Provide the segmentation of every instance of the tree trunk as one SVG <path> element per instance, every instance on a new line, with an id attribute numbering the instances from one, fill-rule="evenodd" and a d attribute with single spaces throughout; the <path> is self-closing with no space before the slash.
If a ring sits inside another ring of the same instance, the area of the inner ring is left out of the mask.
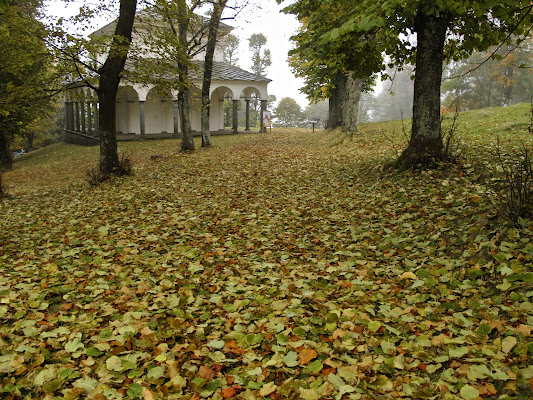
<path id="1" fill-rule="evenodd" d="M 190 118 L 190 89 L 187 87 L 183 87 L 183 89 L 178 92 L 178 109 L 181 127 L 182 134 L 181 151 L 195 151 L 195 146 L 192 134 Z M 179 71 L 182 71 L 181 67 Z"/>
<path id="2" fill-rule="evenodd" d="M 353 137 L 354 132 L 356 132 L 359 118 L 359 104 L 362 91 L 363 81 L 362 79 L 354 79 L 349 72 L 347 77 L 346 88 L 345 92 L 343 109 L 344 119 L 342 122 L 344 131 L 350 138 Z"/>
<path id="3" fill-rule="evenodd" d="M 12 168 L 13 159 L 10 147 L 8 138 L 5 136 L 4 132 L 0 131 L 0 172 L 8 170 Z"/>
<path id="4" fill-rule="evenodd" d="M 347 76 L 343 71 L 338 71 L 335 77 L 334 84 L 335 86 L 333 95 L 329 99 L 329 106 L 328 129 L 332 130 L 343 126 L 344 114 L 344 109 L 346 90 L 347 80 Z"/>
<path id="5" fill-rule="evenodd" d="M 121 76 L 126 60 L 131 41 L 132 29 L 136 10 L 137 0 L 121 0 L 119 17 L 115 31 L 115 35 L 111 44 L 109 54 L 104 64 L 99 70 L 99 86 L 97 91 L 100 104 L 99 111 L 100 155 L 99 171 L 102 180 L 110 175 L 118 173 L 119 162 L 117 146 L 115 125 L 116 97 Z"/>
<path id="6" fill-rule="evenodd" d="M 190 89 L 188 79 L 188 64 L 182 61 L 178 61 L 178 77 L 179 81 L 178 104 L 178 109 L 180 120 L 182 134 L 181 151 L 195 151 L 195 146 L 192 134 L 190 118 Z M 188 12 L 186 1 L 180 1 L 178 4 L 180 17 L 178 27 L 178 35 L 180 43 L 180 47 L 183 49 L 187 49 L 187 38 L 190 19 Z"/>
<path id="7" fill-rule="evenodd" d="M 211 146 L 210 131 L 210 91 L 212 75 L 214 54 L 216 45 L 218 31 L 221 19 L 221 15 L 226 5 L 227 0 L 221 0 L 213 5 L 213 13 L 210 20 L 208 38 L 206 49 L 202 90 L 202 110 L 201 119 L 202 141 L 201 147 L 207 147 Z"/>
<path id="8" fill-rule="evenodd" d="M 442 160 L 444 155 L 440 121 L 440 92 L 442 73 L 443 51 L 448 22 L 446 16 L 425 15 L 419 10 L 415 24 L 415 29 L 417 36 L 416 71 L 415 75 L 412 129 L 411 136 L 408 146 L 397 161 L 400 168 L 425 167 L 432 167 Z"/>
<path id="9" fill-rule="evenodd" d="M 26 132 L 28 133 L 24 134 L 25 144 L 25 150 L 26 152 L 30 152 L 34 150 L 34 143 L 35 133 L 33 132 Z"/>

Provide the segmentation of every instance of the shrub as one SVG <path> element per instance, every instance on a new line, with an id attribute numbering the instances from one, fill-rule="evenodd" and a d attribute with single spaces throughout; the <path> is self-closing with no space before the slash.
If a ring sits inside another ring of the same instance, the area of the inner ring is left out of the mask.
<path id="1" fill-rule="evenodd" d="M 533 163 L 530 152 L 523 143 L 518 152 L 513 154 L 506 159 L 502 154 L 498 139 L 497 154 L 499 167 L 502 172 L 500 178 L 496 180 L 495 190 L 496 194 L 496 206 L 499 213 L 505 218 L 517 226 L 522 225 L 524 218 L 529 218 L 533 217 Z"/>
<path id="2" fill-rule="evenodd" d="M 111 176 L 129 176 L 133 175 L 133 162 L 129 158 L 122 154 L 118 165 L 115 169 L 112 174 L 108 174 L 102 175 L 100 171 L 98 166 L 89 169 L 86 173 L 86 180 L 90 186 L 96 186 L 105 181 L 111 178 Z"/>

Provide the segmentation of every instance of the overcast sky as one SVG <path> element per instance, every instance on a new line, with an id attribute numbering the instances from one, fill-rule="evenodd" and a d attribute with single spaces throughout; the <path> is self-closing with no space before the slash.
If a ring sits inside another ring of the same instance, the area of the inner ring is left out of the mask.
<path id="1" fill-rule="evenodd" d="M 272 80 L 268 88 L 269 94 L 275 95 L 278 101 L 285 97 L 290 97 L 294 99 L 304 108 L 308 105 L 307 97 L 299 92 L 299 88 L 304 85 L 302 79 L 294 77 L 287 63 L 288 53 L 292 46 L 290 38 L 298 29 L 299 24 L 294 16 L 282 14 L 281 10 L 290 0 L 281 5 L 277 4 L 276 0 L 254 0 L 252 5 L 248 6 L 235 20 L 223 21 L 235 29 L 231 32 L 240 39 L 239 54 L 239 66 L 246 70 L 250 70 L 251 64 L 251 54 L 248 47 L 248 40 L 251 35 L 257 33 L 263 33 L 267 38 L 266 48 L 270 49 L 272 54 L 272 64 L 267 70 L 266 76 Z M 47 15 L 73 15 L 85 1 L 72 0 L 68 9 L 63 0 L 47 0 Z M 102 21 L 95 21 L 95 30 L 106 24 L 114 17 L 112 15 L 103 16 Z"/>
<path id="2" fill-rule="evenodd" d="M 254 6 L 247 8 L 235 21 L 227 21 L 227 24 L 234 27 L 233 34 L 240 38 L 239 67 L 250 70 L 251 64 L 251 55 L 248 48 L 248 38 L 255 33 L 263 33 L 267 38 L 267 47 L 272 53 L 272 65 L 268 68 L 266 76 L 273 80 L 269 85 L 269 94 L 274 94 L 279 102 L 284 96 L 294 98 L 304 109 L 308 104 L 306 96 L 300 93 L 299 89 L 303 84 L 303 79 L 294 77 L 287 63 L 288 53 L 292 46 L 290 38 L 297 31 L 299 24 L 295 16 L 283 14 L 281 11 L 285 5 L 278 5 L 275 0 L 265 0 L 261 2 L 261 10 Z"/>

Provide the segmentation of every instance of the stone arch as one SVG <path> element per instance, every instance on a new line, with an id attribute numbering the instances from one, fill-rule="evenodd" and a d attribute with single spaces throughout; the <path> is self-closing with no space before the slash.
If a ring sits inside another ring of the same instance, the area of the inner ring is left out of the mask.
<path id="1" fill-rule="evenodd" d="M 140 115 L 139 96 L 136 90 L 130 86 L 119 86 L 116 98 L 116 113 L 115 120 L 117 133 L 128 134 L 136 134 L 140 133 Z"/>
<path id="2" fill-rule="evenodd" d="M 227 86 L 220 85 L 214 90 L 212 90 L 211 97 L 210 120 L 210 125 L 212 130 L 224 131 L 225 126 L 231 126 L 232 122 L 232 108 L 233 106 L 232 101 L 234 98 L 234 92 Z"/>
<path id="3" fill-rule="evenodd" d="M 170 92 L 168 92 L 157 87 L 154 87 L 147 92 L 145 107 L 145 125 L 147 134 L 152 134 L 172 132 L 174 131 L 174 121 L 173 98 Z"/>
<path id="4" fill-rule="evenodd" d="M 244 113 L 246 120 L 245 124 L 246 126 L 246 131 L 261 129 L 262 119 L 262 110 L 266 110 L 267 93 L 256 86 L 248 86 L 241 91 L 240 96 L 243 100 L 244 106 Z M 250 129 L 252 125 L 253 129 Z"/>

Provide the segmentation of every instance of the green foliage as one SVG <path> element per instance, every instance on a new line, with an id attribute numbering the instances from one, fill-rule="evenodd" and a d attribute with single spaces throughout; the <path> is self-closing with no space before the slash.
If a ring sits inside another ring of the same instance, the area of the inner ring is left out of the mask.
<path id="1" fill-rule="evenodd" d="M 266 70 L 271 64 L 271 51 L 265 47 L 267 43 L 267 39 L 265 35 L 261 33 L 256 34 L 252 34 L 248 41 L 250 49 L 252 53 L 252 65 L 251 69 L 254 74 L 262 76 L 265 76 Z"/>
<path id="2" fill-rule="evenodd" d="M 46 47 L 43 40 L 48 34 L 43 24 L 37 20 L 40 2 L 35 1 L 25 2 L 9 2 L 2 14 L 0 37 L 0 102 L 0 135 L 10 140 L 15 136 L 27 134 L 38 122 L 53 113 L 54 109 L 52 101 L 56 82 L 52 62 L 53 60 Z"/>
<path id="3" fill-rule="evenodd" d="M 442 89 L 445 106 L 457 101 L 461 110 L 465 110 L 495 106 L 498 107 L 530 101 L 533 82 L 531 51 L 533 51 L 533 39 L 529 38 L 517 45 L 506 45 L 499 47 L 492 47 L 485 51 L 473 53 L 468 59 L 448 63 L 445 70 Z"/>
<path id="4" fill-rule="evenodd" d="M 238 37 L 232 34 L 228 34 L 224 40 L 224 61 L 233 66 L 238 66 L 238 62 L 239 60 L 237 56 L 238 48 L 240 42 Z"/>
<path id="5" fill-rule="evenodd" d="M 293 99 L 289 97 L 283 97 L 279 102 L 276 108 L 275 107 L 273 118 L 275 118 L 275 126 L 282 127 L 302 127 L 305 122 L 303 113 L 300 105 Z"/>
<path id="6" fill-rule="evenodd" d="M 504 132 L 504 121 L 526 123 L 527 105 L 463 113 L 461 129 L 471 148 L 471 166 L 458 171 L 433 171 L 388 175 L 380 168 L 389 156 L 389 147 L 376 132 L 394 127 L 394 123 L 362 125 L 352 141 L 331 148 L 332 134 L 310 134 L 310 129 L 275 129 L 268 135 L 215 136 L 212 150 L 188 154 L 177 153 L 177 140 L 120 143 L 136 162 L 139 179 L 127 179 L 91 188 L 72 177 L 92 161 L 97 149 L 60 144 L 30 154 L 5 176 L 9 186 L 15 176 L 47 175 L 54 186 L 28 187 L 0 204 L 3 210 L 0 257 L 0 389 L 3 398 L 194 398 L 349 398 L 421 398 L 445 395 L 450 398 L 531 398 L 531 369 L 533 225 L 529 220 L 521 230 L 495 223 L 482 175 L 493 162 L 485 157 L 497 132 L 508 140 L 528 135 L 521 125 Z M 152 153 L 164 156 L 150 161 Z"/>

